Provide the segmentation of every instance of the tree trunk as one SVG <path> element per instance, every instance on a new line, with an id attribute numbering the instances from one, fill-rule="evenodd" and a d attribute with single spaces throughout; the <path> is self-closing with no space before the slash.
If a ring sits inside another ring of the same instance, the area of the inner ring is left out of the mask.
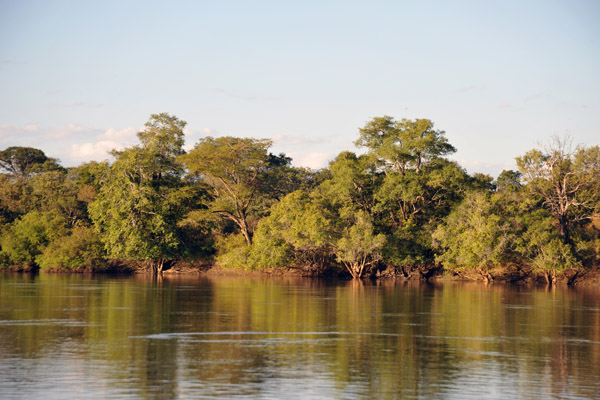
<path id="1" fill-rule="evenodd" d="M 568 224 L 568 219 L 566 215 L 565 214 L 561 214 L 558 219 L 559 227 L 559 233 L 564 239 L 567 244 L 571 244 L 570 239 L 570 234 Z"/>
<path id="2" fill-rule="evenodd" d="M 353 279 L 359 279 L 361 275 L 361 271 L 358 265 L 358 263 L 348 263 L 344 262 L 344 264 L 347 269 L 351 275 Z"/>
<path id="3" fill-rule="evenodd" d="M 161 276 L 163 271 L 164 261 L 163 259 L 160 259 L 156 261 L 152 260 L 149 261 L 150 263 L 152 275 L 157 276 Z"/>
<path id="4" fill-rule="evenodd" d="M 480 269 L 479 272 L 483 279 L 486 284 L 492 282 L 493 278 L 491 274 L 486 270 Z"/>
<path id="5" fill-rule="evenodd" d="M 252 244 L 252 238 L 250 233 L 247 228 L 248 227 L 243 227 L 241 230 L 244 237 L 248 246 L 251 246 Z"/>

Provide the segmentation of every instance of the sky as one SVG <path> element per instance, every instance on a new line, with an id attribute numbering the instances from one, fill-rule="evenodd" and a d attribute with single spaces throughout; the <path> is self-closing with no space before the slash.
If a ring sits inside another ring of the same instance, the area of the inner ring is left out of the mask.
<path id="1" fill-rule="evenodd" d="M 109 158 L 107 151 L 137 144 L 136 134 L 152 114 L 167 112 L 187 122 L 185 143 L 188 150 L 203 136 L 232 136 L 273 139 L 272 152 L 291 155 L 294 165 L 321 169 L 342 150 L 363 151 L 352 144 L 358 137 L 358 129 L 373 117 L 387 115 L 400 119 L 428 118 L 459 151 L 451 156 L 471 173 L 482 172 L 496 176 L 504 169 L 515 168 L 514 158 L 537 146 L 548 143 L 552 136 L 570 137 L 574 144 L 595 145 L 600 143 L 600 0 L 459 1 L 227 1 L 60 1 L 0 0 L 0 150 L 10 146 L 37 147 L 67 166 Z"/>

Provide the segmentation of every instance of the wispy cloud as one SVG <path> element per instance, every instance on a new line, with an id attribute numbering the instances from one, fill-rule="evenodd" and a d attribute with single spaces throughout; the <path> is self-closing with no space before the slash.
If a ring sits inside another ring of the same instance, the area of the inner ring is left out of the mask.
<path id="1" fill-rule="evenodd" d="M 498 107 L 500 109 L 507 109 L 514 108 L 514 106 L 510 104 L 506 103 L 501 103 L 503 104 L 499 104 Z"/>
<path id="2" fill-rule="evenodd" d="M 6 59 L 0 59 L 0 69 L 1 69 L 6 66 L 21 65 L 27 64 L 24 62 L 13 59 L 8 59 L 4 58 Z"/>
<path id="3" fill-rule="evenodd" d="M 15 146 L 33 147 L 43 150 L 47 155 L 60 159 L 63 165 L 70 166 L 89 161 L 100 161 L 110 158 L 109 151 L 113 149 L 122 149 L 137 143 L 136 129 L 132 127 L 121 129 L 111 128 L 104 130 L 84 126 L 74 123 L 70 123 L 65 125 L 56 127 L 44 127 L 34 124 L 22 126 L 0 125 L 0 148 Z"/>
<path id="4" fill-rule="evenodd" d="M 81 143 L 75 143 L 69 146 L 64 155 L 65 159 L 74 162 L 101 161 L 112 158 L 109 153 L 112 150 L 120 150 L 134 145 L 138 142 L 136 134 L 138 130 L 132 127 L 122 129 L 110 128 L 94 136 L 93 140 Z"/>
<path id="5" fill-rule="evenodd" d="M 190 151 L 201 138 L 208 136 L 217 137 L 222 136 L 221 132 L 212 128 L 206 127 L 200 130 L 184 129 L 185 139 L 185 143 L 184 147 L 183 147 L 185 151 Z"/>
<path id="6" fill-rule="evenodd" d="M 562 102 L 558 102 L 557 106 L 561 108 L 566 108 L 582 110 L 588 109 L 588 105 L 586 104 L 576 103 L 565 101 L 560 101 Z"/>
<path id="7" fill-rule="evenodd" d="M 274 144 L 272 151 L 276 153 L 282 152 L 292 158 L 292 165 L 314 169 L 319 169 L 327 166 L 328 162 L 336 156 L 339 147 L 338 141 L 341 138 L 337 135 L 329 135 L 318 137 L 313 137 L 305 135 L 295 135 L 280 133 L 275 135 L 271 138 Z M 331 150 L 336 147 L 337 151 Z"/>
<path id="8" fill-rule="evenodd" d="M 43 130 L 38 127 L 37 131 L 44 133 L 44 139 L 64 139 L 71 138 L 75 139 L 82 136 L 91 136 L 95 134 L 97 130 L 73 123 L 68 124 L 63 126 Z"/>
<path id="9" fill-rule="evenodd" d="M 24 125 L 23 130 L 26 132 L 36 132 L 40 130 L 40 128 L 38 125 L 34 124 L 30 124 L 25 126 Z"/>
<path id="10" fill-rule="evenodd" d="M 476 89 L 478 87 L 474 85 L 470 85 L 472 86 L 468 86 L 460 88 L 455 91 L 458 93 L 467 93 Z"/>
<path id="11" fill-rule="evenodd" d="M 526 103 L 542 99 L 547 97 L 547 95 L 542 93 L 536 93 L 526 96 L 522 101 Z"/>
<path id="12" fill-rule="evenodd" d="M 102 140 L 113 140 L 121 143 L 128 144 L 134 144 L 137 140 L 137 130 L 132 127 L 121 129 L 109 128 L 102 133 L 97 136 L 97 139 Z"/>
<path id="13" fill-rule="evenodd" d="M 65 153 L 67 160 L 81 163 L 91 161 L 102 161 L 111 158 L 109 152 L 114 149 L 119 150 L 125 147 L 120 143 L 113 141 L 100 141 L 96 142 L 91 142 L 80 144 L 72 144 Z"/>
<path id="14" fill-rule="evenodd" d="M 256 100 L 265 101 L 277 101 L 281 99 L 273 96 L 266 96 L 246 95 L 233 92 L 223 88 L 212 88 L 213 92 L 230 98 L 247 101 L 258 101 Z"/>

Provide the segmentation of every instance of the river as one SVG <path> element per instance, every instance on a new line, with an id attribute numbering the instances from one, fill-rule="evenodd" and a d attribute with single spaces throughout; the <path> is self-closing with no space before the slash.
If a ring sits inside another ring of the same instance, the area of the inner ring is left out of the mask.
<path id="1" fill-rule="evenodd" d="M 446 399 L 517 398 L 529 399 L 600 398 L 600 290 L 593 288 L 567 288 L 521 287 L 450 282 L 434 285 L 390 281 L 370 282 L 337 282 L 309 279 L 270 279 L 231 277 L 197 278 L 165 278 L 159 281 L 142 276 L 122 277 L 39 274 L 0 274 L 0 397 L 9 399 L 122 398 L 126 399 L 225 398 L 299 399 L 434 398 Z"/>

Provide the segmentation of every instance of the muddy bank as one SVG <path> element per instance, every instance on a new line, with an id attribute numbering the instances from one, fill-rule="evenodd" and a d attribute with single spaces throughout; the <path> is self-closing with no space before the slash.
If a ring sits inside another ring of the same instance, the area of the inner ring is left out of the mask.
<path id="1" fill-rule="evenodd" d="M 549 284 L 544 274 L 535 272 L 530 268 L 521 268 L 514 265 L 503 268 L 492 269 L 484 273 L 471 270 L 454 273 L 444 270 L 441 265 L 416 266 L 396 266 L 391 265 L 371 271 L 362 278 L 379 280 L 394 279 L 412 281 L 426 281 L 430 282 L 443 281 L 481 281 L 490 283 L 525 284 Z M 263 277 L 267 276 L 280 277 L 319 277 L 346 280 L 352 279 L 344 269 L 332 267 L 320 271 L 310 267 L 301 267 L 255 270 L 233 269 L 223 268 L 214 262 L 194 263 L 177 262 L 167 266 L 163 273 L 167 275 L 176 274 L 191 274 L 211 276 L 250 276 Z M 600 286 L 600 265 L 590 268 L 575 270 L 569 270 L 557 277 L 556 284 L 578 286 Z M 144 272 L 142 269 L 135 272 Z"/>
<path id="2" fill-rule="evenodd" d="M 388 265 L 373 270 L 366 274 L 362 279 L 382 280 L 393 279 L 398 280 L 436 282 L 451 281 L 477 281 L 490 283 L 525 284 L 549 284 L 545 275 L 533 271 L 529 268 L 522 268 L 514 265 L 485 271 L 468 270 L 457 272 L 446 271 L 441 265 L 413 266 L 398 266 Z M 332 267 L 321 269 L 317 269 L 310 267 L 297 267 L 257 270 L 250 270 L 223 268 L 213 261 L 208 260 L 197 262 L 186 262 L 182 261 L 166 262 L 164 266 L 163 274 L 169 276 L 183 275 L 194 276 L 238 276 L 261 277 L 305 277 L 350 280 L 350 276 L 345 269 L 338 267 Z M 87 268 L 75 270 L 51 269 L 43 272 L 56 273 L 89 273 L 112 274 L 151 274 L 151 269 L 146 262 L 132 260 L 111 260 L 101 268 Z M 600 265 L 588 268 L 576 270 L 569 270 L 557 277 L 556 284 L 576 286 L 600 286 Z M 14 266 L 1 270 L 16 272 L 38 272 L 37 268 L 30 266 Z"/>

